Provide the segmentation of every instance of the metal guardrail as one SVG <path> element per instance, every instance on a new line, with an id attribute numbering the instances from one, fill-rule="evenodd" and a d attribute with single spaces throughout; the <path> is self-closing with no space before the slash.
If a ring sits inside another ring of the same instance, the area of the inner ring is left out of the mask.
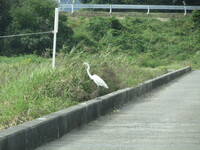
<path id="1" fill-rule="evenodd" d="M 150 12 L 150 10 L 182 10 L 184 11 L 184 15 L 186 15 L 188 9 L 189 10 L 200 10 L 200 6 L 196 6 L 174 5 L 125 5 L 115 4 L 111 5 L 107 4 L 60 4 L 59 7 L 61 11 L 62 11 L 67 8 L 67 9 L 71 9 L 72 14 L 74 11 L 74 9 L 88 8 L 91 9 L 109 9 L 111 14 L 112 12 L 112 10 L 115 9 L 138 9 L 143 10 L 147 9 L 147 14 L 151 13 Z"/>

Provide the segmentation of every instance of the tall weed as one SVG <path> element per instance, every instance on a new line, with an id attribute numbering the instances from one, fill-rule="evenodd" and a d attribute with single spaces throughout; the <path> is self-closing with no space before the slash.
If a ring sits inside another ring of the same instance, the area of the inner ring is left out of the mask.
<path id="1" fill-rule="evenodd" d="M 123 88 L 135 85 L 145 80 L 164 73 L 163 71 L 158 69 L 150 70 L 137 67 L 133 58 L 126 54 L 118 54 L 107 51 L 103 51 L 96 54 L 86 53 L 78 53 L 74 51 L 69 54 L 60 54 L 57 56 L 56 69 L 54 70 L 50 69 L 50 61 L 45 59 L 38 64 L 38 62 L 29 62 L 26 68 L 31 68 L 30 70 L 22 69 L 24 64 L 20 64 L 15 68 L 9 68 L 9 79 L 0 89 L 0 127 L 1 129 L 9 127 L 44 115 L 70 106 L 105 94 Z M 109 87 L 109 90 L 102 88 L 98 89 L 96 85 L 88 76 L 86 72 L 86 68 L 83 66 L 83 62 L 89 62 L 91 66 L 91 74 L 97 74 L 105 80 Z M 21 71 L 16 78 L 14 73 L 16 69 Z M 15 62 L 18 58 L 9 59 Z M 9 65 L 9 61 L 5 65 Z M 28 59 L 24 59 L 23 62 Z"/>

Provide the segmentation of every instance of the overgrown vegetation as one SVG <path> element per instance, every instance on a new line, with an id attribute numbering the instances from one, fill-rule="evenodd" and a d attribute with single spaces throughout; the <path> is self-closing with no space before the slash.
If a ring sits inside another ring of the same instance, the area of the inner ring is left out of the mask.
<path id="1" fill-rule="evenodd" d="M 192 18 L 191 16 L 192 22 L 193 22 L 196 29 L 200 30 L 200 11 L 196 10 L 195 9 L 192 13 Z"/>
<path id="2" fill-rule="evenodd" d="M 106 51 L 95 54 L 83 53 L 72 53 L 65 55 L 60 54 L 57 58 L 57 66 L 56 70 L 49 69 L 51 64 L 49 59 L 41 58 L 33 55 L 29 55 L 22 57 L 11 58 L 1 57 L 0 68 L 1 66 L 0 75 L 0 80 L 1 84 L 0 89 L 0 129 L 6 128 L 41 116 L 45 114 L 53 112 L 90 99 L 122 88 L 133 86 L 148 79 L 164 73 L 168 70 L 164 69 L 155 69 L 139 67 L 133 57 L 126 54 L 116 55 Z M 86 69 L 82 64 L 86 61 L 91 64 L 91 72 L 99 75 L 107 82 L 109 89 L 105 89 L 97 90 L 96 84 L 92 82 L 87 75 Z"/>
<path id="3" fill-rule="evenodd" d="M 176 69 L 187 65 L 191 65 L 195 68 L 200 68 L 200 47 L 199 12 L 195 11 L 191 16 L 164 18 L 147 16 L 137 17 L 122 16 L 100 17 L 68 17 L 64 14 L 60 15 L 60 22 L 58 40 L 58 50 L 55 71 L 51 69 L 51 51 L 52 43 L 50 36 L 45 35 L 7 39 L 0 41 L 4 45 L 1 49 L 1 55 L 13 55 L 30 54 L 34 53 L 41 56 L 32 55 L 28 55 L 17 57 L 0 57 L 0 129 L 6 128 L 19 123 L 36 118 L 45 114 L 59 110 L 89 99 L 123 88 L 137 85 L 138 83 L 166 72 L 170 69 Z M 55 4 L 51 2 L 47 9 L 48 13 L 43 13 L 41 8 L 47 7 L 45 5 L 39 6 L 39 0 L 24 0 L 24 4 L 15 10 L 10 11 L 9 28 L 5 29 L 4 35 L 8 31 L 16 33 L 34 32 L 39 29 L 49 30 L 52 28 L 53 8 Z M 88 77 L 82 63 L 88 61 L 91 65 L 91 72 L 99 75 L 107 82 L 109 89 L 102 89 L 98 91 L 95 84 Z M 32 16 L 33 20 L 26 21 L 28 16 Z M 42 4 L 50 1 L 40 2 Z M 27 7 L 32 11 L 28 12 Z"/>
<path id="4" fill-rule="evenodd" d="M 67 52 L 73 51 L 80 52 L 85 52 L 94 53 L 105 50 L 114 52 L 115 53 L 125 53 L 131 56 L 135 56 L 142 57 L 143 61 L 137 62 L 141 65 L 147 67 L 152 67 L 165 66 L 173 63 L 187 60 L 192 64 L 194 60 L 193 59 L 198 56 L 199 49 L 200 45 L 200 36 L 199 31 L 200 30 L 196 29 L 197 25 L 194 21 L 193 17 L 169 18 L 139 17 L 91 17 L 90 19 L 81 17 L 69 18 L 68 26 L 74 29 L 74 34 L 73 39 L 77 40 L 74 45 L 73 49 L 69 49 L 70 45 L 64 45 L 62 51 Z M 198 67 L 195 62 L 193 66 Z"/>

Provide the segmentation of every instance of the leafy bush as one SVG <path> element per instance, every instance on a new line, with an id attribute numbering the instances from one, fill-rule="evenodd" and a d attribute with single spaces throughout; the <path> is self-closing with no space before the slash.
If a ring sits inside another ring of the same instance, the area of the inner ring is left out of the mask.
<path id="1" fill-rule="evenodd" d="M 99 17 L 95 17 L 91 19 L 85 24 L 84 30 L 90 33 L 90 35 L 93 39 L 98 41 L 103 38 L 107 31 L 107 30 L 112 29 L 121 30 L 123 26 L 121 24 L 118 19 L 112 18 L 105 18 Z"/>
<path id="2" fill-rule="evenodd" d="M 199 28 L 200 30 L 200 11 L 198 10 L 194 10 L 192 13 L 192 14 L 191 18 L 194 24 L 195 28 Z"/>
<path id="3" fill-rule="evenodd" d="M 109 18 L 95 17 L 93 18 L 92 18 L 84 25 L 83 30 L 87 32 L 84 33 L 89 33 L 88 36 L 88 38 L 92 39 L 96 41 L 97 41 L 100 50 L 102 49 L 106 49 L 106 48 L 108 45 L 116 49 L 116 51 L 126 50 L 137 52 L 144 52 L 145 50 L 143 46 L 144 44 L 142 38 L 139 34 L 134 34 L 138 32 L 132 29 L 134 28 L 129 29 L 130 27 L 122 25 L 122 24 L 118 19 L 114 18 Z"/>

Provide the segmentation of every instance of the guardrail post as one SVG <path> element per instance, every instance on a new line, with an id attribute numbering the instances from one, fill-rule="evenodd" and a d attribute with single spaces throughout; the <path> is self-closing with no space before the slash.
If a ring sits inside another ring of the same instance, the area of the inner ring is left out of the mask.
<path id="1" fill-rule="evenodd" d="M 112 5 L 110 5 L 110 12 L 109 12 L 111 15 L 112 11 Z"/>
<path id="2" fill-rule="evenodd" d="M 74 4 L 72 4 L 71 7 L 71 13 L 74 13 Z"/>
<path id="3" fill-rule="evenodd" d="M 184 7 L 184 15 L 188 14 L 187 13 L 187 9 L 185 5 Z"/>
<path id="4" fill-rule="evenodd" d="M 188 14 L 187 13 L 186 5 L 185 1 L 183 1 L 184 9 L 184 15 Z"/>
<path id="5" fill-rule="evenodd" d="M 147 9 L 147 14 L 151 13 L 150 12 L 150 6 L 147 6 L 148 10 Z"/>

